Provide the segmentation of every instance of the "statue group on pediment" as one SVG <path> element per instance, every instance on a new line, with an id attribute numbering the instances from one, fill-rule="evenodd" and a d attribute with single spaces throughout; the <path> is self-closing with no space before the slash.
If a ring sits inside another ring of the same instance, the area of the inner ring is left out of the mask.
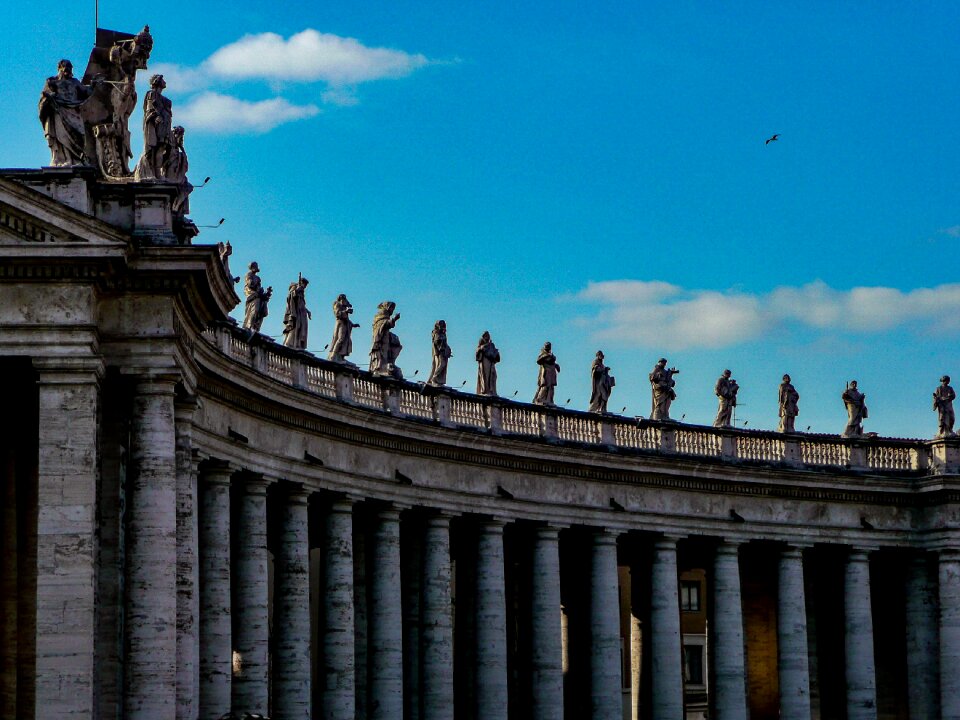
<path id="1" fill-rule="evenodd" d="M 50 165 L 55 167 L 94 166 L 109 180 L 157 181 L 175 185 L 179 189 L 172 208 L 175 216 L 182 219 L 189 213 L 189 197 L 194 188 L 187 179 L 188 161 L 184 145 L 184 127 L 173 125 L 172 102 L 162 94 L 167 85 L 162 75 L 153 75 L 143 103 L 144 151 L 133 172 L 128 168 L 133 156 L 129 126 L 129 119 L 137 103 L 136 79 L 137 71 L 145 69 L 154 45 L 148 25 L 136 35 L 98 29 L 97 38 L 82 80 L 75 78 L 73 64 L 67 59 L 60 60 L 57 74 L 47 79 L 41 92 L 38 114 L 50 152 Z"/>

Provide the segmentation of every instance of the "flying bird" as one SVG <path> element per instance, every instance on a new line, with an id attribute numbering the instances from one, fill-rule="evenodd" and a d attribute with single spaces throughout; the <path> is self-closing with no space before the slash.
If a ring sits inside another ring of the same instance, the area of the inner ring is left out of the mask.
<path id="1" fill-rule="evenodd" d="M 777 141 L 779 137 L 779 134 L 775 134 L 765 141 L 765 145 L 767 145 L 771 142 Z"/>

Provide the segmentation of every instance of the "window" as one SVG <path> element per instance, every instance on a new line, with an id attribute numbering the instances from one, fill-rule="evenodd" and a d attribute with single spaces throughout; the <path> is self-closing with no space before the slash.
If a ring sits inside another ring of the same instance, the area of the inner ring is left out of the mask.
<path id="1" fill-rule="evenodd" d="M 690 644 L 684 646 L 684 674 L 686 683 L 694 685 L 700 685 L 704 684 L 703 674 L 703 646 Z"/>
<path id="2" fill-rule="evenodd" d="M 680 583 L 680 594 L 681 610 L 685 611 L 696 612 L 700 611 L 701 607 L 700 598 L 700 582 L 694 582 L 684 581 Z"/>

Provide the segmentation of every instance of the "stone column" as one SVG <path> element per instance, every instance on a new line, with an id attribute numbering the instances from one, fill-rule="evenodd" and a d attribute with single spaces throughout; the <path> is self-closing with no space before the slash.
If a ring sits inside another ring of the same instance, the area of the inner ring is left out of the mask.
<path id="1" fill-rule="evenodd" d="M 563 717 L 563 677 L 562 670 L 563 650 L 561 632 L 561 608 L 558 527 L 542 526 L 537 529 L 533 552 L 531 632 L 532 636 L 532 680 L 533 720 L 555 720 Z"/>
<path id="2" fill-rule="evenodd" d="M 740 578 L 739 551 L 740 542 L 727 541 L 719 543 L 715 552 L 713 574 L 713 604 L 714 612 L 712 646 L 715 680 L 714 684 L 716 716 L 717 720 L 741 720 L 747 718 L 743 615 Z"/>
<path id="3" fill-rule="evenodd" d="M 593 533 L 590 598 L 591 664 L 591 703 L 593 720 L 622 720 L 622 690 L 620 652 L 619 593 L 617 558 L 617 536 L 613 532 L 601 530 Z"/>
<path id="4" fill-rule="evenodd" d="M 273 704 L 271 717 L 275 720 L 309 720 L 311 708 L 310 594 L 308 516 L 307 506 L 308 494 L 300 485 L 287 488 L 282 498 L 283 503 L 281 537 L 275 565 L 276 573 L 274 608 L 275 645 L 272 675 Z"/>
<path id="5" fill-rule="evenodd" d="M 681 653 L 677 560 L 677 538 L 667 536 L 655 542 L 651 572 L 651 658 L 652 716 L 653 720 L 682 720 L 684 711 L 683 702 L 683 669 Z"/>
<path id="6" fill-rule="evenodd" d="M 197 467 L 192 454 L 192 424 L 197 401 L 192 399 L 175 402 L 177 497 L 177 567 L 176 571 L 177 593 L 177 720 L 193 720 L 199 713 L 199 617 L 198 512 Z"/>
<path id="7" fill-rule="evenodd" d="M 940 717 L 939 681 L 939 647 L 938 624 L 937 571 L 931 562 L 937 560 L 933 553 L 917 552 L 910 557 L 907 578 L 905 616 L 906 636 L 907 686 L 910 720 Z"/>
<path id="8" fill-rule="evenodd" d="M 96 513 L 98 465 L 98 438 L 97 415 L 100 394 L 99 381 L 102 370 L 93 360 L 88 370 L 55 368 L 36 358 L 33 365 L 39 372 L 39 432 L 37 485 L 39 514 L 37 520 L 36 637 L 36 716 L 55 718 L 90 718 L 96 715 L 94 653 L 96 633 L 95 606 L 96 569 L 95 564 L 97 538 Z M 69 608 L 69 622 L 65 621 L 63 608 Z"/>
<path id="9" fill-rule="evenodd" d="M 200 482 L 201 500 L 199 535 L 200 563 L 200 718 L 217 718 L 231 710 L 232 655 L 230 513 L 230 483 L 233 470 L 227 463 L 207 461 L 202 465 Z"/>
<path id="10" fill-rule="evenodd" d="M 940 678 L 941 720 L 960 720 L 960 551 L 952 548 L 939 551 L 939 560 Z"/>
<path id="11" fill-rule="evenodd" d="M 508 704 L 508 692 L 503 531 L 506 522 L 494 519 L 481 523 L 477 549 L 476 596 L 476 631 L 475 677 L 476 718 L 484 720 L 507 720 Z"/>
<path id="12" fill-rule="evenodd" d="M 777 615 L 779 684 L 780 690 L 781 715 L 784 720 L 810 720 L 811 714 L 808 638 L 804 578 L 803 547 L 787 546 L 781 553 L 779 565 L 779 579 Z"/>
<path id="13" fill-rule="evenodd" d="M 353 573 L 353 500 L 339 499 L 333 502 L 326 516 L 325 531 L 325 579 L 322 600 L 324 617 L 323 662 L 325 683 L 323 691 L 323 720 L 355 720 L 355 695 Z"/>
<path id="14" fill-rule="evenodd" d="M 373 540 L 373 561 L 370 583 L 369 633 L 370 675 L 368 679 L 368 717 L 372 720 L 390 720 L 403 717 L 403 654 L 399 518 L 401 510 L 388 507 L 377 514 Z"/>
<path id="15" fill-rule="evenodd" d="M 845 610 L 845 654 L 847 689 L 847 720 L 877 720 L 875 666 L 870 586 L 869 551 L 861 548 L 851 548 L 847 558 L 844 588 Z"/>
<path id="16" fill-rule="evenodd" d="M 423 720 L 453 720 L 454 703 L 453 652 L 453 624 L 451 591 L 450 518 L 444 514 L 427 519 L 423 547 L 422 603 L 422 688 L 421 692 Z"/>
<path id="17" fill-rule="evenodd" d="M 421 618 L 421 609 L 422 559 L 421 555 L 423 528 L 418 518 L 407 518 L 401 524 L 401 564 L 403 631 L 403 720 L 420 720 Z"/>
<path id="18" fill-rule="evenodd" d="M 233 609 L 236 632 L 234 639 L 234 673 L 232 687 L 232 703 L 234 711 L 267 715 L 269 686 L 268 677 L 269 618 L 268 613 L 269 589 L 268 578 L 267 519 L 267 490 L 269 482 L 260 476 L 245 475 L 239 484 L 240 498 L 235 548 L 238 555 L 234 559 Z"/>
<path id="19" fill-rule="evenodd" d="M 158 720 L 176 716 L 177 598 L 176 573 L 177 549 L 177 480 L 174 403 L 175 379 L 163 377 L 147 379 L 137 383 L 133 400 L 131 472 L 132 478 L 127 527 L 127 609 L 125 625 L 127 654 L 124 669 L 126 684 L 124 700 L 125 717 L 131 719 Z"/>

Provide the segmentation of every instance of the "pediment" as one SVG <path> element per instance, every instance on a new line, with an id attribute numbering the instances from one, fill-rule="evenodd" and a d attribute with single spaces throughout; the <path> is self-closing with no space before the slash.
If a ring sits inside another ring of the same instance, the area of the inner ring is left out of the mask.
<path id="1" fill-rule="evenodd" d="M 50 197 L 14 181 L 0 178 L 0 246 L 48 246 L 80 245 L 115 249 L 129 245 L 128 236 L 110 225 L 78 211 Z"/>

